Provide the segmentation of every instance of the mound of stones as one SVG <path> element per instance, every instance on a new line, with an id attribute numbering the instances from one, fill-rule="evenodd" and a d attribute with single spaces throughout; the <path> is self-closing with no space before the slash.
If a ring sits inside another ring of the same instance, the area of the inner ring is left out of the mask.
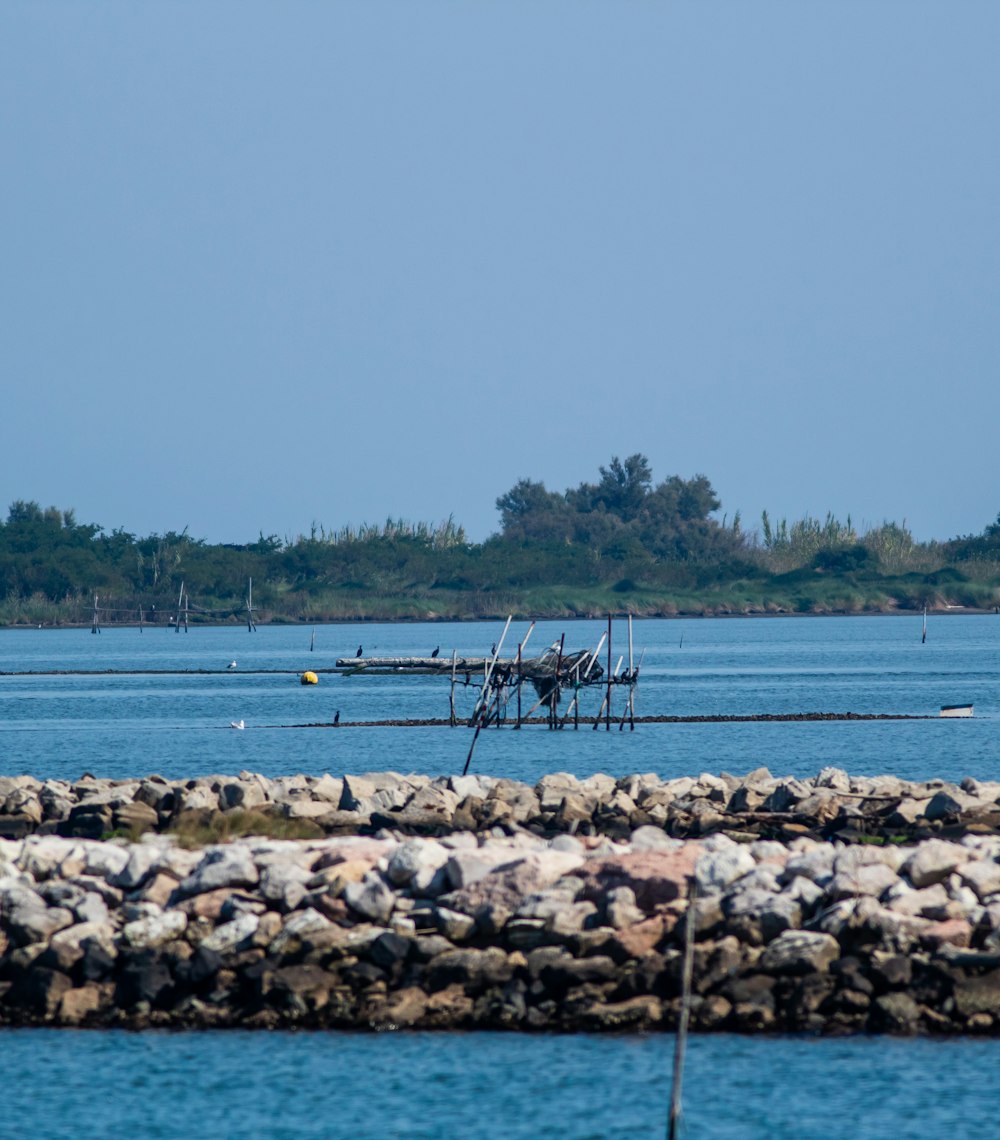
<path id="1" fill-rule="evenodd" d="M 170 836 L 150 832 L 137 842 L 43 835 L 0 841 L 0 1025 L 487 1028 L 536 1030 L 670 1029 L 677 1023 L 687 910 L 693 905 L 694 957 L 692 1024 L 698 1030 L 1000 1034 L 1000 837 L 974 834 L 901 846 L 833 842 L 811 839 L 738 841 L 720 833 L 696 841 L 671 838 L 662 828 L 645 823 L 620 841 L 602 835 L 541 837 L 521 828 L 410 837 L 398 831 L 294 841 L 253 838 L 188 850 Z"/>
<path id="2" fill-rule="evenodd" d="M 655 826 L 675 838 L 702 837 L 718 832 L 788 840 L 796 837 L 900 840 L 945 835 L 1000 833 L 1000 783 L 965 779 L 960 786 L 942 781 L 910 782 L 888 776 L 859 777 L 828 767 L 812 778 L 775 777 L 764 767 L 743 776 L 703 774 L 666 780 L 652 773 L 616 779 L 600 773 L 583 779 L 564 773 L 544 775 L 534 786 L 492 776 L 440 777 L 385 772 L 342 776 L 296 776 L 271 779 L 251 772 L 171 781 L 158 776 L 127 780 L 83 778 L 75 782 L 0 776 L 0 837 L 19 838 L 33 833 L 97 839 L 114 832 L 167 831 L 188 820 L 205 821 L 232 811 L 251 811 L 315 824 L 317 835 L 373 834 L 385 828 L 411 835 L 446 835 L 458 831 L 485 833 L 496 827 L 523 829 L 544 837 L 566 834 L 624 839 L 641 826 Z"/>

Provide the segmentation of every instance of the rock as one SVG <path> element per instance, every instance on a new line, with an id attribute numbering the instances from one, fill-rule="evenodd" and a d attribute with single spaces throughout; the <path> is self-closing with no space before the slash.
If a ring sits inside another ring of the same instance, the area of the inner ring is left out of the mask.
<path id="1" fill-rule="evenodd" d="M 736 845 L 731 845 L 720 850 L 706 851 L 698 859 L 695 874 L 699 894 L 705 895 L 723 891 L 732 883 L 755 869 L 756 865 L 754 858 L 747 848 Z"/>
<path id="2" fill-rule="evenodd" d="M 584 881 L 583 899 L 600 903 L 608 891 L 620 886 L 628 886 L 634 891 L 637 905 L 645 912 L 650 913 L 656 906 L 670 902 L 687 894 L 687 884 L 694 871 L 698 853 L 694 844 L 675 850 L 652 850 L 636 852 L 603 859 L 591 859 L 571 873 Z"/>
<path id="3" fill-rule="evenodd" d="M 61 1024 L 77 1025 L 85 1021 L 100 1010 L 105 1003 L 106 995 L 100 986 L 93 982 L 88 982 L 82 986 L 67 989 L 63 991 L 59 1000 L 58 1019 Z"/>
<path id="4" fill-rule="evenodd" d="M 827 788 L 842 792 L 851 792 L 850 779 L 846 772 L 835 767 L 824 767 L 815 778 L 814 786 L 818 788 Z"/>
<path id="5" fill-rule="evenodd" d="M 786 930 L 766 946 L 759 961 L 759 968 L 767 973 L 779 975 L 800 975 L 826 972 L 830 966 L 840 955 L 840 948 L 836 939 L 827 934 L 801 930 Z"/>
<path id="6" fill-rule="evenodd" d="M 132 949 L 145 949 L 161 946 L 181 936 L 187 927 L 188 919 L 186 915 L 178 911 L 169 911 L 159 915 L 137 920 L 126 924 L 122 931 L 122 938 Z"/>
<path id="7" fill-rule="evenodd" d="M 641 921 L 645 918 L 645 914 L 636 904 L 636 896 L 631 887 L 621 886 L 608 891 L 606 900 L 605 909 L 608 924 L 618 930 Z"/>
<path id="8" fill-rule="evenodd" d="M 173 989 L 173 980 L 166 962 L 158 949 L 144 949 L 131 952 L 122 956 L 114 998 L 115 1004 L 120 1008 L 128 1010 L 142 1003 L 154 1008 L 162 1007 L 169 1004 Z"/>
<path id="9" fill-rule="evenodd" d="M 900 869 L 902 874 L 908 876 L 914 887 L 921 888 L 942 882 L 953 872 L 971 859 L 971 852 L 956 844 L 936 839 L 931 839 L 923 842 L 906 858 Z"/>
<path id="10" fill-rule="evenodd" d="M 258 915 L 251 913 L 245 913 L 218 927 L 201 941 L 200 946 L 219 954 L 224 955 L 250 944 L 257 931 L 260 920 Z"/>
<path id="11" fill-rule="evenodd" d="M 195 870 L 178 885 L 178 895 L 184 897 L 199 894 L 221 888 L 248 887 L 259 883 L 259 873 L 249 850 L 245 846 L 233 845 L 208 848 Z"/>
<path id="12" fill-rule="evenodd" d="M 465 941 L 472 936 L 476 928 L 476 920 L 468 915 L 445 907 L 435 906 L 432 911 L 436 930 L 451 943 Z"/>
<path id="13" fill-rule="evenodd" d="M 359 915 L 373 922 L 384 924 L 392 913 L 395 903 L 395 898 L 392 891 L 376 873 L 369 873 L 362 883 L 348 883 L 343 889 L 343 897 L 349 907 Z"/>
<path id="14" fill-rule="evenodd" d="M 835 899 L 864 895 L 879 897 L 892 886 L 896 885 L 899 881 L 896 871 L 884 863 L 869 863 L 859 865 L 852 869 L 838 870 L 828 888 L 830 896 Z"/>
<path id="15" fill-rule="evenodd" d="M 467 949 L 449 951 L 432 959 L 427 965 L 427 986 L 430 991 L 440 990 L 454 984 L 459 984 L 467 991 L 476 992 L 487 986 L 502 984 L 509 980 L 513 971 L 513 967 L 504 951 L 494 946 L 483 950 Z"/>
<path id="16" fill-rule="evenodd" d="M 1000 863 L 994 861 L 976 860 L 965 863 L 958 868 L 958 875 L 961 881 L 972 889 L 979 900 L 985 902 L 992 896 L 1000 894 Z"/>
<path id="17" fill-rule="evenodd" d="M 876 997 L 873 1017 L 878 1027 L 895 1034 L 911 1034 L 916 1032 L 920 1021 L 920 1008 L 912 996 L 903 992 L 895 992 Z"/>
<path id="18" fill-rule="evenodd" d="M 398 886 L 412 886 L 415 893 L 424 897 L 434 887 L 433 893 L 439 893 L 447 887 L 447 877 L 443 869 L 451 856 L 448 850 L 440 844 L 430 840 L 414 839 L 400 844 L 389 858 L 387 873 L 390 882 Z"/>
<path id="19" fill-rule="evenodd" d="M 155 830 L 160 822 L 156 810 L 140 802 L 130 802 L 114 809 L 112 820 L 114 828 L 137 833 Z"/>
<path id="20" fill-rule="evenodd" d="M 293 863 L 275 863 L 264 867 L 260 877 L 259 892 L 264 899 L 276 904 L 280 910 L 286 913 L 295 909 L 306 895 L 308 889 L 307 885 L 312 877 L 311 872 Z"/>

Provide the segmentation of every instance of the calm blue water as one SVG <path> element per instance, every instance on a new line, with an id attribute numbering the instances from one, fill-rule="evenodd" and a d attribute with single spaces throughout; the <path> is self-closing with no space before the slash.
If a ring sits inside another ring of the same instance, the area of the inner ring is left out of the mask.
<path id="1" fill-rule="evenodd" d="M 158 1033 L 2 1031 L 0 1037 L 3 1089 L 0 1140 L 31 1134 L 37 1140 L 90 1136 L 265 1138 L 497 1137 L 595 1140 L 665 1136 L 673 1037 L 543 1037 L 491 1034 Z M 378 654 L 425 654 L 435 646 L 480 655 L 501 634 L 501 624 L 322 626 L 311 654 L 308 628 L 158 630 L 0 631 L 0 671 L 222 669 L 235 658 L 238 670 L 215 676 L 0 677 L 0 772 L 48 776 L 231 773 L 247 767 L 267 774 L 381 769 L 445 773 L 461 770 L 470 737 L 464 729 L 298 729 L 279 726 L 330 720 L 338 708 L 344 721 L 447 715 L 448 682 L 438 679 L 321 676 L 318 687 L 302 687 L 297 673 L 352 655 L 359 641 Z M 768 766 L 776 773 L 812 774 L 828 763 L 859 773 L 891 772 L 910 778 L 996 777 L 1000 752 L 1000 618 L 931 618 L 928 643 L 920 645 L 920 618 L 888 618 L 646 621 L 635 623 L 636 657 L 644 650 L 638 712 L 694 715 L 831 711 L 935 714 L 941 704 L 975 702 L 972 721 L 642 726 L 632 733 L 491 730 L 480 737 L 473 769 L 530 781 L 547 771 L 681 774 Z M 710 1037 L 691 1040 L 685 1082 L 686 1136 L 693 1138 L 913 1138 L 991 1134 L 1000 1103 L 991 1078 L 1000 1061 L 997 1042 Z M 602 622 L 546 623 L 531 636 L 534 651 L 566 632 L 570 648 L 597 644 Z M 615 656 L 626 648 L 621 622 Z M 242 717 L 246 732 L 227 729 Z"/>
<path id="2" fill-rule="evenodd" d="M 315 1034 L 211 1032 L 185 1034 L 19 1030 L 0 1034 L 5 1082 L 0 1137 L 69 1140 L 81 1137 L 214 1138 L 221 1140 L 278 1140 L 408 1138 L 611 1140 L 650 1140 L 665 1136 L 674 1037 L 539 1037 L 496 1034 Z M 992 1080 L 1000 1053 L 996 1042 L 874 1039 L 745 1038 L 726 1035 L 690 1038 L 684 1085 L 684 1136 L 701 1140 L 829 1140 L 832 1136 L 871 1140 L 993 1136 L 1000 1097 Z"/>
<path id="3" fill-rule="evenodd" d="M 338 708 L 343 721 L 446 716 L 449 684 L 444 678 L 322 676 L 314 688 L 298 684 L 300 670 L 329 666 L 364 643 L 366 653 L 389 655 L 425 654 L 438 644 L 442 653 L 483 654 L 502 632 L 502 623 L 320 626 L 312 653 L 309 627 L 213 628 L 181 633 L 165 630 L 0 630 L 0 672 L 93 669 L 118 671 L 220 669 L 236 659 L 237 671 L 207 676 L 0 676 L 0 772 L 75 779 L 85 771 L 112 778 L 157 772 L 168 777 L 252 769 L 268 775 L 390 769 L 445 774 L 460 770 L 469 744 L 468 732 L 444 728 L 332 730 L 282 727 L 330 721 Z M 941 704 L 975 702 L 977 716 L 971 721 L 640 726 L 636 732 L 492 730 L 479 737 L 473 770 L 532 781 L 546 771 L 683 774 L 723 770 L 738 773 L 766 764 L 776 774 L 810 775 L 829 763 L 859 774 L 891 772 L 910 779 L 995 777 L 1000 746 L 1000 618 L 990 616 L 931 617 L 927 644 L 920 642 L 921 618 L 893 617 L 650 620 L 634 623 L 635 656 L 643 655 L 637 712 L 687 715 L 823 712 L 936 714 Z M 595 646 L 605 622 L 542 622 L 531 636 L 528 652 L 536 652 L 565 632 L 567 648 Z M 615 624 L 614 660 L 627 651 L 625 622 Z M 507 647 L 514 648 L 527 626 L 513 625 Z M 460 689 L 461 707 L 470 708 L 475 688 Z M 599 696 L 592 692 L 582 711 L 595 713 Z M 242 734 L 227 727 L 241 718 L 248 727 Z"/>

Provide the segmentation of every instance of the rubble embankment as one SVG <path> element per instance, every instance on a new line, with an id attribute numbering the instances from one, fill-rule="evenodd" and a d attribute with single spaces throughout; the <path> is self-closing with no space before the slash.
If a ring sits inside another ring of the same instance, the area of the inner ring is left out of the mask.
<path id="1" fill-rule="evenodd" d="M 385 828 L 407 835 L 447 835 L 457 831 L 486 833 L 496 828 L 522 829 L 547 839 L 563 833 L 625 840 L 637 827 L 655 826 L 674 838 L 700 838 L 720 831 L 743 838 L 873 840 L 888 842 L 1000 832 L 1000 784 L 967 779 L 959 786 L 939 780 L 912 782 L 889 776 L 859 777 L 828 767 L 812 778 L 776 777 L 762 767 L 743 776 L 705 774 L 666 779 L 652 773 L 618 778 L 599 773 L 583 779 L 564 773 L 544 775 L 535 785 L 490 776 L 443 777 L 385 772 L 335 777 L 330 775 L 269 778 L 250 772 L 171 781 L 156 775 L 141 779 L 38 780 L 30 776 L 0 777 L 0 837 L 13 839 L 35 834 L 98 839 L 115 832 L 135 836 L 144 831 L 168 832 L 186 824 L 217 822 L 233 811 L 252 812 L 297 824 L 319 836 L 374 834 Z"/>
<path id="2" fill-rule="evenodd" d="M 932 836 L 905 843 L 845 842 L 801 833 L 763 839 L 742 828 L 707 828 L 711 811 L 727 820 L 733 795 L 759 796 L 770 777 L 729 787 L 724 777 L 688 781 L 545 776 L 534 788 L 472 777 L 470 782 L 415 779 L 399 812 L 376 798 L 404 777 L 267 781 L 244 774 L 240 779 L 170 784 L 153 780 L 115 785 L 123 803 L 143 804 L 161 820 L 151 792 L 235 799 L 231 788 L 258 787 L 286 810 L 313 804 L 302 817 L 342 825 L 345 814 L 367 815 L 372 834 L 323 835 L 299 841 L 249 837 L 192 849 L 152 829 L 139 840 L 36 833 L 0 841 L 0 1025 L 499 1028 L 533 1030 L 671 1029 L 677 1022 L 686 911 L 695 906 L 693 1026 L 698 1030 L 1000 1034 L 1000 838 L 986 823 L 966 820 L 959 838 Z M 467 812 L 471 825 L 419 836 L 381 821 L 396 814 L 416 828 L 416 809 L 446 791 L 453 797 L 450 819 Z M 802 789 L 843 806 L 857 781 L 829 769 Z M 971 785 L 918 796 L 928 827 L 932 801 L 959 796 L 996 806 L 997 785 Z M 127 818 L 111 799 L 91 807 L 79 784 L 66 796 L 112 823 Z M 708 834 L 684 839 L 667 833 L 681 819 L 678 804 Z M 774 781 L 769 797 L 798 795 L 799 782 Z M 634 811 L 650 817 L 625 831 Z M 597 806 L 586 803 L 589 789 L 600 787 Z M 584 804 L 572 829 L 575 795 Z M 513 788 L 530 802 L 512 806 Z M 657 788 L 679 792 L 660 803 Z"/>

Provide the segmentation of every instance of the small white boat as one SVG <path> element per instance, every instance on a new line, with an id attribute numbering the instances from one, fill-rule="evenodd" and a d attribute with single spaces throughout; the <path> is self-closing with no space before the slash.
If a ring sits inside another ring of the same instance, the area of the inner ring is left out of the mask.
<path id="1" fill-rule="evenodd" d="M 957 718 L 969 718 L 973 716 L 973 710 L 974 706 L 971 704 L 964 704 L 962 705 L 949 705 L 941 706 L 940 711 L 940 717 Z"/>

